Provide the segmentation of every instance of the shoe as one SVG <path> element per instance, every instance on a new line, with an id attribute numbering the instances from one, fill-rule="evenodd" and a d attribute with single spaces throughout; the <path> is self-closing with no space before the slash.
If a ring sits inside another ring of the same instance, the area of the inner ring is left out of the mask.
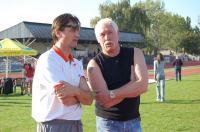
<path id="1" fill-rule="evenodd" d="M 160 102 L 164 102 L 165 101 L 162 97 L 160 100 Z"/>

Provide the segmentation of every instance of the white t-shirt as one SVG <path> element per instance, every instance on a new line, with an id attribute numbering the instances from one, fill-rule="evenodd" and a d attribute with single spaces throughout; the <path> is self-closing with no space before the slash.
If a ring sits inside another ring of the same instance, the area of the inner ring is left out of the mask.
<path id="1" fill-rule="evenodd" d="M 54 87 L 58 82 L 62 80 L 67 82 L 74 86 L 78 86 L 80 81 L 80 77 L 84 75 L 83 68 L 82 64 L 76 59 L 70 63 L 70 61 L 66 61 L 52 49 L 48 51 L 41 55 L 37 62 L 37 64 L 33 81 L 32 94 L 32 117 L 38 122 L 42 122 L 49 121 L 55 119 L 76 120 L 80 120 L 82 113 L 81 105 L 79 104 L 74 105 L 70 106 L 66 106 L 60 102 L 56 95 L 55 96 Z"/>

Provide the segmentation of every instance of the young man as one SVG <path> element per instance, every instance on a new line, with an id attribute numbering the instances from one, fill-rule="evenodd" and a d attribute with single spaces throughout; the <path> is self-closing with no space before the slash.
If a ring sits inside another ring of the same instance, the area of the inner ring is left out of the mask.
<path id="1" fill-rule="evenodd" d="M 80 24 L 78 18 L 70 14 L 62 14 L 54 19 L 52 26 L 53 48 L 41 55 L 38 60 L 33 81 L 32 104 L 32 117 L 36 120 L 37 124 L 37 132 L 73 132 L 71 131 L 79 132 L 83 132 L 81 120 L 82 111 L 81 104 L 91 105 L 92 101 L 92 97 L 90 91 L 83 74 L 83 68 L 80 62 L 76 59 L 70 54 L 71 50 L 77 46 L 78 38 L 79 40 Z"/>
<path id="2" fill-rule="evenodd" d="M 102 51 L 94 58 L 89 62 L 87 69 L 89 82 L 92 88 L 96 93 L 96 122 L 98 132 L 121 132 L 125 131 L 132 132 L 141 132 L 140 121 L 139 107 L 140 101 L 140 95 L 147 90 L 148 79 L 147 74 L 147 69 L 142 51 L 136 48 L 126 48 L 120 47 L 119 40 L 119 34 L 118 27 L 115 22 L 108 18 L 100 20 L 95 27 L 95 32 L 97 40 L 100 44 Z"/>

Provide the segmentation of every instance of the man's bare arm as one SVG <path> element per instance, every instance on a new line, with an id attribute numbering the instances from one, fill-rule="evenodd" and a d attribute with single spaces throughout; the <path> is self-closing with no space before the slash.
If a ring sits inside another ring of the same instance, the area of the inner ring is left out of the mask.
<path id="1" fill-rule="evenodd" d="M 79 94 L 78 89 L 79 88 L 75 87 L 64 81 L 60 81 L 60 85 L 56 87 L 59 87 L 58 90 L 54 91 L 56 92 L 56 95 L 59 99 L 59 101 L 62 101 L 60 102 L 67 106 L 69 106 L 80 103 L 76 97 L 74 96 Z"/>
<path id="2" fill-rule="evenodd" d="M 60 100 L 64 105 L 69 106 L 73 105 L 78 104 L 80 103 L 77 98 L 73 97 L 65 97 Z"/>
<path id="3" fill-rule="evenodd" d="M 80 80 L 79 87 L 80 93 L 77 97 L 78 101 L 82 104 L 87 105 L 91 105 L 93 101 L 92 94 L 92 93 L 86 81 L 85 77 L 81 77 Z"/>
<path id="4" fill-rule="evenodd" d="M 122 98 L 114 99 L 110 99 L 109 97 L 109 93 L 107 85 L 104 79 L 99 67 L 94 60 L 92 60 L 88 63 L 87 70 L 88 80 L 93 91 L 94 92 L 96 93 L 101 93 L 106 94 L 106 98 L 105 96 L 100 94 L 99 96 L 99 94 L 96 96 L 96 100 L 99 104 L 104 106 L 105 107 L 111 107 L 119 103 L 124 99 Z M 101 101 L 102 97 L 104 99 L 106 99 L 107 96 L 107 101 L 106 101 L 102 103 Z"/>
<path id="5" fill-rule="evenodd" d="M 73 105 L 79 103 L 87 105 L 91 105 L 92 103 L 92 99 L 91 92 L 84 77 L 82 77 L 81 76 L 79 85 L 78 87 L 70 85 L 70 84 L 64 81 L 60 81 L 61 84 L 63 84 L 57 92 L 57 95 L 60 100 L 63 104 L 68 105 L 66 106 Z"/>
<path id="6" fill-rule="evenodd" d="M 132 80 L 128 83 L 117 89 L 113 90 L 114 94 L 115 94 L 116 98 L 129 97 L 134 97 L 138 96 L 143 93 L 147 91 L 148 81 L 148 77 L 147 68 L 144 60 L 144 56 L 141 50 L 135 48 L 134 61 L 134 72 L 131 74 L 135 74 L 136 81 Z"/>

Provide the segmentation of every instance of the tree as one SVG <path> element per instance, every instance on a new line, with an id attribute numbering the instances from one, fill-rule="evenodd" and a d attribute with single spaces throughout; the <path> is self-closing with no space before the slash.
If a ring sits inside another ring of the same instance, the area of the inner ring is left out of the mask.
<path id="1" fill-rule="evenodd" d="M 147 17 L 146 11 L 143 9 L 138 7 L 134 7 L 130 5 L 130 0 L 120 0 L 117 4 L 109 2 L 104 3 L 99 6 L 100 13 L 100 17 L 96 17 L 91 20 L 91 26 L 94 27 L 98 19 L 108 17 L 113 19 L 117 24 L 120 30 L 130 32 L 139 32 L 143 34 L 145 34 L 145 33 L 148 28 L 150 24 L 150 22 L 148 18 Z"/>
<path id="2" fill-rule="evenodd" d="M 155 54 L 161 49 L 167 49 L 179 52 L 185 51 L 183 52 L 193 53 L 197 54 L 199 51 L 199 47 L 200 31 L 197 26 L 193 29 L 191 26 L 191 19 L 188 17 L 185 18 L 177 14 L 174 14 L 170 12 L 165 11 L 165 3 L 160 0 L 147 0 L 144 2 L 140 1 L 134 5 L 130 5 L 130 0 L 121 0 L 117 3 L 113 3 L 109 1 L 100 5 L 99 7 L 100 13 L 100 17 L 94 17 L 91 21 L 91 26 L 94 27 L 98 20 L 102 18 L 109 17 L 113 19 L 117 24 L 120 30 L 131 32 L 138 32 L 144 34 L 146 40 L 147 46 L 145 49 L 145 53 L 152 53 L 153 49 Z"/>
<path id="3" fill-rule="evenodd" d="M 200 54 L 200 38 L 198 33 L 194 30 L 189 32 L 188 32 L 186 36 L 185 34 L 185 38 L 181 41 L 180 45 L 181 49 L 182 47 L 185 53 L 186 52 L 190 54 L 194 54 L 196 55 Z"/>
<path id="4" fill-rule="evenodd" d="M 146 0 L 146 2 L 141 3 L 143 2 L 136 3 L 135 7 L 136 6 L 143 7 L 146 11 L 147 16 L 150 22 L 150 29 L 146 34 L 146 38 L 148 38 L 148 40 L 152 40 L 151 44 L 154 48 L 154 52 L 156 55 L 157 51 L 157 50 L 161 49 L 162 43 L 163 42 L 162 40 L 161 31 L 162 33 L 161 27 L 160 27 L 162 23 L 161 19 L 163 14 L 164 14 L 164 2 L 159 1 L 161 0 L 156 1 L 150 0 Z"/>
<path id="5" fill-rule="evenodd" d="M 101 18 L 100 17 L 96 17 L 92 19 L 91 18 L 90 25 L 90 26 L 94 28 L 96 24 Z"/>
<path id="6" fill-rule="evenodd" d="M 150 19 L 151 23 L 150 30 L 147 34 L 147 37 L 152 39 L 154 43 L 153 44 L 155 48 L 155 50 L 166 49 L 168 49 L 176 51 L 181 51 L 180 44 L 180 43 L 184 37 L 184 32 L 185 32 L 191 29 L 190 18 L 188 17 L 187 16 L 186 21 L 184 17 L 183 17 L 177 14 L 173 14 L 169 12 L 165 11 L 165 4 L 159 0 L 156 1 L 148 0 L 147 1 L 143 3 L 147 11 L 148 18 Z"/>
<path id="7" fill-rule="evenodd" d="M 164 18 L 165 18 L 164 20 L 164 24 L 162 24 L 166 27 L 162 29 L 165 35 L 165 42 L 164 47 L 167 47 L 165 48 L 170 49 L 176 51 L 176 52 L 181 51 L 180 44 L 182 40 L 185 36 L 187 31 L 188 31 L 188 24 L 185 20 L 184 17 L 182 17 L 178 15 L 173 15 L 170 13 L 165 13 Z"/>
<path id="8" fill-rule="evenodd" d="M 150 27 L 150 21 L 148 17 L 147 16 L 146 10 L 142 8 L 138 7 L 133 7 L 132 9 L 131 7 L 130 20 L 131 22 L 132 20 L 132 31 L 137 32 L 139 32 L 143 34 L 146 34 L 147 31 Z"/>

